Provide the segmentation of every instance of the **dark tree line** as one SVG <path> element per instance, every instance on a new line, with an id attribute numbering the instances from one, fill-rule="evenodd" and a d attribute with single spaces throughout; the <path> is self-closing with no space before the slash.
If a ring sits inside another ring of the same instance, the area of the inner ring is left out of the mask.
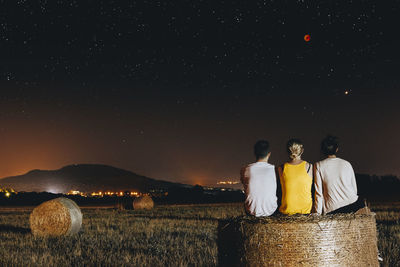
<path id="1" fill-rule="evenodd" d="M 169 188 L 167 194 L 156 194 L 152 195 L 153 200 L 158 204 L 186 204 L 209 203 L 240 202 L 244 201 L 244 195 L 242 191 L 238 190 L 227 190 L 223 191 L 219 189 L 211 190 L 204 190 L 202 186 L 198 185 L 191 187 L 176 186 Z M 56 194 L 45 192 L 38 193 L 34 192 L 20 192 L 17 194 L 12 194 L 6 197 L 5 193 L 0 193 L 0 206 L 12 205 L 27 206 L 38 205 L 46 201 L 62 196 L 67 197 L 75 201 L 79 205 L 117 205 L 123 203 L 127 203 L 131 204 L 135 197 L 125 196 L 123 198 L 115 196 L 93 197 L 87 197 Z M 359 196 L 370 201 L 400 201 L 400 179 L 393 175 L 379 176 L 373 175 L 357 174 L 356 177 Z"/>
<path id="2" fill-rule="evenodd" d="M 231 190 L 222 191 L 218 189 L 214 190 L 204 190 L 202 186 L 197 185 L 192 187 L 183 187 L 179 186 L 171 187 L 166 194 L 155 194 L 151 195 L 156 204 L 186 204 L 209 203 L 238 202 L 244 201 L 244 194 L 239 190 L 229 191 Z M 79 205 L 114 205 L 117 207 L 122 205 L 126 209 L 132 209 L 132 203 L 135 198 L 127 195 L 121 196 L 86 197 L 75 195 L 70 195 L 56 194 L 45 192 L 19 192 L 8 197 L 4 194 L 0 194 L 0 206 L 35 206 L 52 199 L 59 197 L 66 197 L 72 199 Z"/>
<path id="3" fill-rule="evenodd" d="M 358 194 L 362 197 L 372 200 L 381 201 L 400 201 L 400 179 L 393 175 L 378 176 L 374 175 L 373 176 L 364 174 L 357 174 L 356 177 L 358 190 Z"/>

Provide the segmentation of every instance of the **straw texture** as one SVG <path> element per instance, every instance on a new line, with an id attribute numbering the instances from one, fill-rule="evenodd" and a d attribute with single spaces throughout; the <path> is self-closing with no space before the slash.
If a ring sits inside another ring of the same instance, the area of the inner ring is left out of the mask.
<path id="1" fill-rule="evenodd" d="M 37 236 L 60 236 L 76 234 L 80 230 L 82 222 L 82 214 L 80 209 L 75 202 L 69 199 L 65 198 L 58 198 L 45 202 L 35 208 L 30 215 L 30 227 L 33 234 Z"/>
<path id="2" fill-rule="evenodd" d="M 154 203 L 151 197 L 146 195 L 136 198 L 133 202 L 133 206 L 134 210 L 144 210 L 142 209 L 148 210 L 153 209 L 154 205 Z"/>
<path id="3" fill-rule="evenodd" d="M 375 214 L 371 213 L 366 215 L 342 214 L 323 216 L 304 215 L 269 217 L 265 218 L 243 217 L 220 222 L 218 231 L 219 262 L 221 266 L 351 266 L 379 266 L 377 258 L 377 239 Z"/>

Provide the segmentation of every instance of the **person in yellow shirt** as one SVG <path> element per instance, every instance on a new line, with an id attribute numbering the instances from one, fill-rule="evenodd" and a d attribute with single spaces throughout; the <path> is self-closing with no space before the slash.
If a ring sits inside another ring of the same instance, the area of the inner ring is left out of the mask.
<path id="1" fill-rule="evenodd" d="M 292 215 L 295 214 L 308 214 L 311 212 L 313 200 L 312 199 L 312 187 L 313 181 L 312 174 L 313 170 L 311 164 L 301 159 L 304 149 L 302 142 L 298 139 L 290 139 L 287 144 L 287 150 L 290 160 L 278 168 L 279 175 L 282 194 L 281 203 L 279 210 L 282 214 Z"/>

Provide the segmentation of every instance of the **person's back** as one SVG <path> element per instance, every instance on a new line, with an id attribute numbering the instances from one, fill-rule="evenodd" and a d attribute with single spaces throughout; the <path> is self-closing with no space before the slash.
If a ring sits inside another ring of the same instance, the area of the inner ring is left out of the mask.
<path id="1" fill-rule="evenodd" d="M 312 179 L 309 175 L 306 169 L 311 167 L 306 161 L 303 161 L 299 164 L 295 165 L 287 163 L 284 164 L 282 172 L 280 179 L 282 191 L 282 201 L 279 210 L 281 213 L 290 215 L 295 214 L 306 214 L 310 213 L 312 206 L 312 197 L 311 193 L 312 183 Z"/>
<path id="2" fill-rule="evenodd" d="M 365 205 L 358 199 L 357 188 L 354 170 L 348 161 L 336 157 L 336 153 L 338 152 L 338 141 L 336 137 L 328 136 L 321 142 L 321 150 L 327 158 L 315 164 L 315 179 L 314 183 L 315 187 L 315 212 L 319 214 L 356 212 Z"/>
<path id="3" fill-rule="evenodd" d="M 242 180 L 246 197 L 245 202 L 245 207 L 247 212 L 252 215 L 259 216 L 269 216 L 273 214 L 277 208 L 277 202 L 276 191 L 277 187 L 276 180 L 275 167 L 269 163 L 263 162 L 257 162 L 248 165 L 243 171 Z"/>
<path id="4" fill-rule="evenodd" d="M 357 189 L 354 171 L 351 165 L 348 161 L 336 157 L 334 158 L 328 158 L 316 163 L 316 193 L 319 197 L 316 197 L 316 213 L 328 213 L 337 209 L 348 205 L 357 201 L 358 198 L 357 193 Z"/>
<path id="5" fill-rule="evenodd" d="M 269 151 L 269 143 L 264 140 L 259 140 L 254 147 L 254 151 L 257 161 L 257 162 L 250 164 L 241 170 L 241 181 L 242 181 L 246 198 L 244 203 L 246 212 L 248 215 L 261 216 L 269 216 L 273 214 L 277 208 L 277 198 L 276 193 L 277 187 L 275 170 L 274 166 L 268 163 L 268 160 L 271 154 Z"/>

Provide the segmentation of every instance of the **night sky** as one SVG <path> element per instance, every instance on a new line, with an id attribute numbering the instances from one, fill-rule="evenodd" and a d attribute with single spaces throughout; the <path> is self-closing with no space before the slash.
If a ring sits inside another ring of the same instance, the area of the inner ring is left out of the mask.
<path id="1" fill-rule="evenodd" d="M 73 163 L 96 163 L 112 165 L 154 178 L 209 186 L 220 180 L 238 180 L 240 167 L 253 161 L 252 146 L 260 138 L 271 142 L 272 164 L 279 164 L 286 160 L 285 144 L 290 137 L 302 138 L 305 146 L 304 159 L 313 162 L 320 159 L 319 145 L 322 138 L 329 133 L 339 136 L 341 141 L 340 156 L 350 161 L 357 173 L 400 175 L 400 91 L 400 1 L 188 1 L 71 1 L 5 1 L 0 1 L 0 177 L 22 174 L 32 169 L 56 169 Z M 303 39 L 307 33 L 311 38 L 308 43 Z"/>

